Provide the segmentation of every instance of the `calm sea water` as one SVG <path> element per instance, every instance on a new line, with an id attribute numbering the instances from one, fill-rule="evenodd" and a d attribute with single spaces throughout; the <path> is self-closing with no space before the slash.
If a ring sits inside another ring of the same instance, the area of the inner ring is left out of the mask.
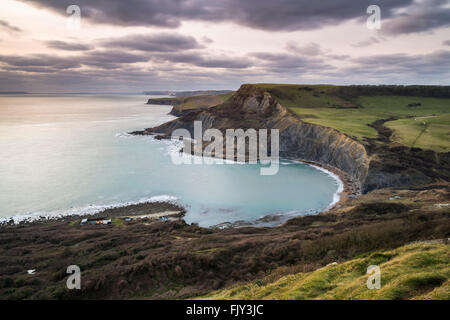
<path id="1" fill-rule="evenodd" d="M 184 220 L 206 226 L 241 220 L 254 220 L 270 214 L 278 214 L 287 217 L 312 213 L 325 209 L 336 197 L 338 182 L 329 175 L 308 165 L 283 162 L 277 175 L 271 176 L 260 176 L 258 165 L 227 164 L 221 165 L 174 165 L 171 161 L 170 153 L 175 151 L 174 145 L 169 141 L 157 141 L 151 137 L 129 136 L 126 132 L 151 127 L 172 119 L 168 114 L 170 107 L 164 106 L 145 105 L 146 96 L 138 95 L 16 95 L 12 96 L 0 96 L 0 219 L 13 216 L 17 220 L 67 214 L 96 212 L 101 208 L 145 201 L 172 200 L 184 205 L 189 210 Z"/>

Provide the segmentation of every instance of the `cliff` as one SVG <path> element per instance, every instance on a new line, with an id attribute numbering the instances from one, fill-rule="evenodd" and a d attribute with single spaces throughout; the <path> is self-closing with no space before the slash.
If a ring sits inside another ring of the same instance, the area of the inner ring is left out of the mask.
<path id="1" fill-rule="evenodd" d="M 441 153 L 398 145 L 390 140 L 392 132 L 382 124 L 391 119 L 379 120 L 369 125 L 378 131 L 378 138 L 366 138 L 363 142 L 354 137 L 349 136 L 333 128 L 303 121 L 299 116 L 280 103 L 280 98 L 269 89 L 259 85 L 243 85 L 232 97 L 222 104 L 202 110 L 192 109 L 187 113 L 181 113 L 181 117 L 157 127 L 144 130 L 134 134 L 157 134 L 169 137 L 173 130 L 180 128 L 188 129 L 193 136 L 193 123 L 197 120 L 202 121 L 203 129 L 216 128 L 223 132 L 227 129 L 280 129 L 280 156 L 285 158 L 306 160 L 339 169 L 346 174 L 349 181 L 359 183 L 355 190 L 349 191 L 359 193 L 359 188 L 364 192 L 387 187 L 407 188 L 450 180 L 450 153 Z"/>
<path id="2" fill-rule="evenodd" d="M 146 130 L 142 133 L 170 135 L 175 129 L 182 128 L 188 129 L 193 135 L 193 121 L 202 121 L 203 129 L 215 128 L 224 132 L 227 129 L 249 128 L 260 129 L 280 129 L 280 156 L 286 158 L 307 160 L 335 167 L 347 173 L 361 184 L 366 180 L 369 164 L 369 159 L 363 145 L 358 142 L 334 129 L 303 122 L 264 90 L 250 85 L 243 85 L 231 98 L 221 105 L 204 110 L 191 113 L 157 127 Z"/>

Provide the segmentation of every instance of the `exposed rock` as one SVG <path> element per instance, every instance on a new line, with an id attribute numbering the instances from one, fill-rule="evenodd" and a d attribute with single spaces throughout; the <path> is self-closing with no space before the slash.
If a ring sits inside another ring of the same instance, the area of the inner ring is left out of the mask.
<path id="1" fill-rule="evenodd" d="M 162 134 L 168 136 L 176 129 L 181 128 L 187 129 L 193 137 L 194 121 L 202 121 L 203 129 L 216 128 L 223 132 L 227 129 L 280 129 L 280 157 L 312 161 L 321 165 L 334 167 L 350 175 L 349 180 L 359 181 L 360 187 L 353 186 L 353 193 L 366 192 L 376 189 L 388 187 L 413 187 L 450 179 L 450 153 L 437 153 L 432 151 L 400 146 L 393 146 L 389 144 L 392 132 L 387 128 L 383 126 L 384 120 L 371 124 L 379 133 L 378 139 L 367 139 L 367 145 L 335 129 L 305 122 L 278 102 L 270 93 L 261 88 L 250 85 L 243 85 L 231 98 L 224 103 L 204 110 L 197 109 L 185 114 L 179 118 L 154 128 L 147 129 L 137 134 Z"/>
<path id="2" fill-rule="evenodd" d="M 262 129 L 280 129 L 280 156 L 283 157 L 307 160 L 333 166 L 349 174 L 361 183 L 365 181 L 369 165 L 369 160 L 364 146 L 346 135 L 334 129 L 304 122 L 275 100 L 268 92 L 250 85 L 244 85 L 227 101 L 221 105 L 201 111 L 197 110 L 179 118 L 154 128 L 148 129 L 140 133 L 149 134 L 156 133 L 170 135 L 175 129 L 184 128 L 190 131 L 192 136 L 194 129 L 194 120 L 202 121 L 203 129 L 216 128 L 223 131 L 227 129 L 249 128 Z"/>

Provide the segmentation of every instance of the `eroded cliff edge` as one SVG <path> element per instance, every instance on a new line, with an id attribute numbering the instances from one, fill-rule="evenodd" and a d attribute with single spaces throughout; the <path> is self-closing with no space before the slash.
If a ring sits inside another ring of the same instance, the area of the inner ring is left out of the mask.
<path id="1" fill-rule="evenodd" d="M 189 130 L 193 136 L 194 121 L 202 121 L 203 130 L 214 128 L 224 131 L 228 129 L 248 128 L 261 129 L 280 129 L 280 156 L 285 158 L 306 160 L 335 167 L 347 173 L 354 179 L 363 184 L 368 174 L 369 158 L 363 145 L 342 133 L 334 129 L 308 123 L 302 121 L 281 104 L 267 92 L 251 85 L 243 85 L 232 97 L 223 104 L 201 111 L 194 112 L 154 128 L 147 129 L 140 133 L 147 134 L 159 134 L 170 135 L 175 129 L 182 128 Z"/>
<path id="2" fill-rule="evenodd" d="M 438 182 L 450 181 L 450 153 L 439 153 L 432 151 L 391 144 L 382 119 L 379 124 L 373 123 L 379 133 L 378 139 L 369 139 L 363 143 L 335 129 L 305 122 L 288 109 L 279 103 L 276 98 L 263 88 L 252 85 L 243 85 L 231 98 L 224 103 L 204 110 L 193 111 L 174 120 L 154 128 L 147 129 L 135 134 L 157 134 L 168 136 L 176 129 L 181 128 L 188 129 L 193 136 L 194 120 L 202 121 L 203 129 L 215 128 L 225 132 L 226 129 L 280 129 L 280 157 L 309 161 L 339 169 L 352 182 L 357 182 L 354 190 L 349 193 L 368 192 L 372 190 L 389 187 L 410 188 Z"/>

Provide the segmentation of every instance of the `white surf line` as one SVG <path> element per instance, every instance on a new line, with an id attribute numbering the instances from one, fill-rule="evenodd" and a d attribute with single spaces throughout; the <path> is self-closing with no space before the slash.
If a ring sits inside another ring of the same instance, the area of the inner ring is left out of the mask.
<path id="1" fill-rule="evenodd" d="M 338 187 L 336 191 L 333 195 L 333 199 L 331 203 L 327 207 L 324 211 L 330 210 L 335 204 L 339 202 L 341 198 L 341 194 L 344 190 L 344 184 L 342 180 L 334 173 L 319 166 L 299 160 L 284 159 L 280 159 L 279 162 L 282 165 L 289 165 L 289 162 L 294 163 L 300 163 L 308 165 L 312 167 L 325 173 L 330 176 L 335 180 Z M 193 159 L 197 157 L 201 159 L 204 157 L 210 158 L 217 162 L 214 164 L 236 164 L 245 165 L 248 163 L 224 159 L 207 156 L 201 155 L 203 156 L 188 154 L 183 152 L 183 155 L 189 158 Z M 169 148 L 169 152 L 179 152 L 180 149 L 176 149 L 177 147 L 180 148 L 180 141 L 169 139 L 168 142 Z M 170 142 L 172 142 L 172 148 L 170 148 Z"/>
<path id="2" fill-rule="evenodd" d="M 41 220 L 53 220 L 62 218 L 66 216 L 78 216 L 93 215 L 106 210 L 146 203 L 163 202 L 168 202 L 175 203 L 178 199 L 177 197 L 169 195 L 159 195 L 148 198 L 143 198 L 137 201 L 115 203 L 104 205 L 92 205 L 74 208 L 50 211 L 51 212 L 40 212 L 40 211 L 15 215 L 6 217 L 0 217 L 0 224 L 7 223 L 12 220 L 16 224 L 23 222 L 31 222 Z"/>
<path id="3" fill-rule="evenodd" d="M 343 182 L 338 175 L 322 167 L 310 163 L 304 162 L 301 160 L 294 160 L 294 161 L 309 165 L 310 166 L 325 173 L 333 178 L 336 182 L 338 186 L 338 187 L 337 191 L 333 194 L 333 200 L 324 211 L 327 211 L 331 209 L 334 205 L 340 201 L 341 195 L 341 194 L 344 190 L 344 184 Z"/>

